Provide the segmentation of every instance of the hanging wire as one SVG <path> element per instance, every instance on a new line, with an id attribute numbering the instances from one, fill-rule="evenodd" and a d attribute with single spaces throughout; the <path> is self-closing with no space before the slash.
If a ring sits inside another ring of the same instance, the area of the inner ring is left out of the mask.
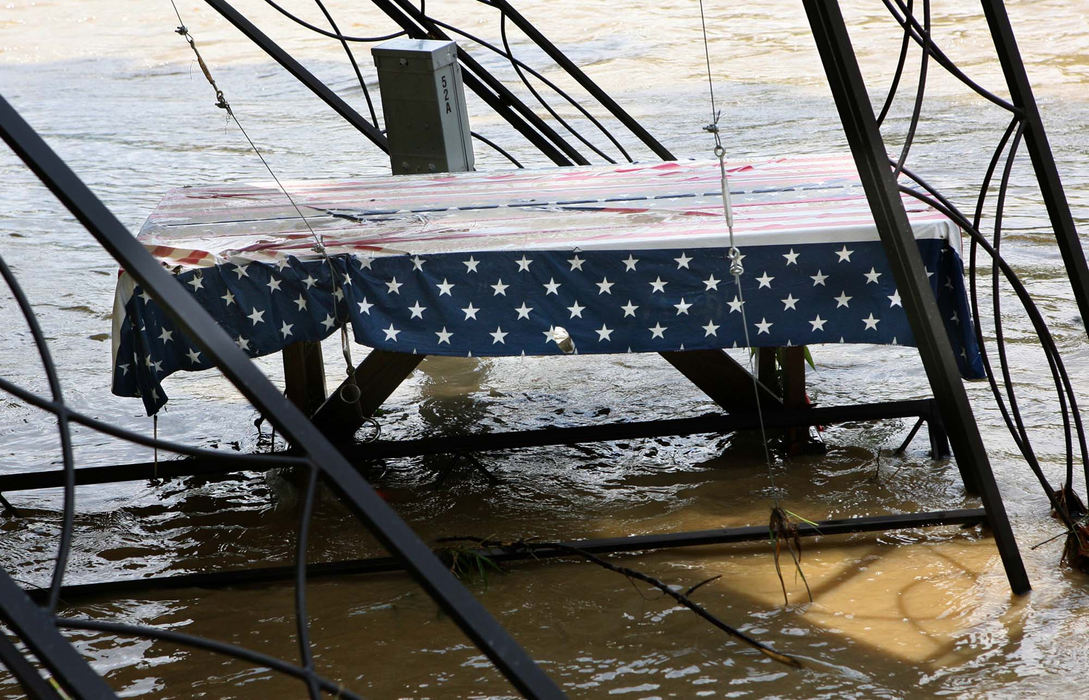
<path id="1" fill-rule="evenodd" d="M 315 674 L 313 652 L 310 640 L 306 593 L 307 554 L 314 503 L 318 484 L 319 469 L 312 465 L 307 471 L 304 503 L 300 513 L 296 546 L 295 581 L 296 640 L 306 675 L 305 679 L 311 700 L 317 700 L 320 696 L 319 677 Z"/>
<path id="2" fill-rule="evenodd" d="M 912 39 L 909 26 L 905 25 L 900 51 L 894 73 L 882 107 L 876 119 L 878 127 L 882 125 L 894 101 L 905 66 L 909 48 Z M 908 0 L 907 12 L 910 16 L 912 11 L 914 0 Z"/>
<path id="3" fill-rule="evenodd" d="M 518 168 L 524 168 L 524 166 L 511 154 L 497 144 L 475 131 L 470 132 L 471 137 L 477 139 L 497 152 L 508 160 Z"/>
<path id="4" fill-rule="evenodd" d="M 338 37 L 352 67 L 362 91 L 371 117 L 371 122 L 378 129 L 378 120 L 370 94 L 355 57 L 346 39 L 342 36 L 335 20 L 332 15 L 327 9 L 322 0 L 314 0 Z"/>
<path id="5" fill-rule="evenodd" d="M 715 134 L 716 144 L 716 148 L 721 146 L 718 135 L 718 121 L 719 113 L 716 107 L 712 74 L 711 62 L 709 52 L 709 45 L 703 0 L 699 0 L 699 4 L 703 45 L 705 55 L 706 69 L 712 118 L 711 122 L 705 129 Z"/>
<path id="6" fill-rule="evenodd" d="M 925 202 L 957 223 L 970 237 L 968 268 L 969 294 L 974 332 L 988 383 L 1002 418 L 1018 449 L 1045 492 L 1054 513 L 1066 526 L 1069 534 L 1067 555 L 1074 540 L 1082 552 L 1086 547 L 1085 534 L 1074 521 L 1084 516 L 1084 508 L 1073 487 L 1076 438 L 1087 484 L 1089 480 L 1089 452 L 1075 393 L 1054 340 L 1032 298 L 1001 255 L 1003 220 L 1010 175 L 1025 125 L 1021 109 L 981 88 L 956 67 L 936 45 L 931 35 L 930 0 L 924 0 L 922 25 L 914 15 L 914 0 L 883 0 L 887 9 L 905 32 L 896 71 L 878 120 L 879 125 L 887 114 L 897 90 L 906 60 L 908 40 L 914 40 L 921 48 L 921 67 L 909 127 L 899 158 L 889 162 L 897 179 L 902 174 L 922 188 L 923 193 L 901 184 L 901 191 Z M 980 96 L 1010 112 L 1013 116 L 993 152 L 976 199 L 974 215 L 971 221 L 936 190 L 905 167 L 921 113 L 928 62 L 931 58 Z M 1054 382 L 1065 446 L 1065 479 L 1062 489 L 1057 491 L 1049 483 L 1034 449 L 1019 407 L 1003 330 L 1001 282 L 1003 278 L 1009 284 L 1036 332 Z M 998 357 L 1001 386 L 991 361 L 984 338 L 976 271 L 978 252 L 981 248 L 992 259 L 991 286 L 993 341 Z M 998 182 L 991 242 L 987 242 L 981 231 L 983 211 L 1004 152 L 1007 157 Z"/>
<path id="7" fill-rule="evenodd" d="M 318 34 L 343 41 L 361 43 L 374 43 L 400 37 L 407 33 L 403 30 L 382 35 L 363 37 L 344 35 L 334 28 L 333 32 L 323 29 L 304 20 L 284 8 L 272 0 L 265 0 L 265 2 L 290 20 Z"/>
<path id="8" fill-rule="evenodd" d="M 200 67 L 207 80 L 214 90 L 217 99 L 216 106 L 224 110 L 235 124 L 274 181 L 280 191 L 290 203 L 308 230 L 314 242 L 312 250 L 320 255 L 330 271 L 330 279 L 335 299 L 343 299 L 343 289 L 337 278 L 338 271 L 335 264 L 327 252 L 323 237 L 316 232 L 292 196 L 282 183 L 261 151 L 243 126 L 211 74 L 183 20 L 174 0 L 170 0 L 180 25 L 175 31 L 185 39 L 193 51 Z M 349 336 L 347 329 L 349 317 L 340 318 L 341 306 L 334 301 L 333 307 L 334 315 L 339 327 L 341 336 L 341 349 L 346 365 L 347 380 L 339 395 L 342 400 L 348 403 L 353 403 L 359 399 L 361 393 L 356 383 Z"/>
<path id="9" fill-rule="evenodd" d="M 930 27 L 931 23 L 930 0 L 923 0 L 924 16 L 924 26 L 923 41 L 921 45 L 921 61 L 916 93 L 908 130 L 905 136 L 903 146 L 895 168 L 893 178 L 898 178 L 912 146 L 920 119 L 927 80 L 927 72 L 931 50 Z"/>
<path id="10" fill-rule="evenodd" d="M 751 347 L 741 279 L 744 272 L 742 261 L 743 256 L 735 243 L 734 220 L 725 158 L 726 152 L 722 144 L 719 125 L 721 110 L 717 108 L 715 99 L 708 38 L 703 0 L 699 0 L 699 4 L 708 82 L 711 113 L 711 122 L 703 128 L 712 134 L 715 142 L 713 151 L 719 163 L 720 179 L 720 187 L 725 221 L 727 226 L 729 245 L 727 258 L 729 262 L 729 271 L 733 278 L 739 303 L 745 346 Z M 775 510 L 779 509 L 779 492 L 773 472 L 757 376 L 753 367 L 752 372 L 754 396 L 768 476 L 771 487 Z"/>
<path id="11" fill-rule="evenodd" d="M 924 64 L 929 55 L 978 94 L 1012 113 L 1012 118 L 993 152 L 977 196 L 973 218 L 971 222 L 934 189 L 904 167 L 908 142 L 899 160 L 893 164 L 897 175 L 902 172 L 925 190 L 925 195 L 904 186 L 903 191 L 927 202 L 953 219 L 970 235 L 968 276 L 971 307 L 977 342 L 989 385 L 1003 420 L 1017 447 L 1045 491 L 1055 513 L 1081 545 L 1085 545 L 1083 533 L 1076 528 L 1074 520 L 1085 512 L 1073 487 L 1075 451 L 1080 451 L 1085 479 L 1089 484 L 1089 451 L 1076 396 L 1056 344 L 1032 298 L 1001 255 L 1002 235 L 1005 206 L 1013 164 L 1025 127 L 1022 110 L 992 95 L 971 81 L 945 58 L 932 40 L 929 1 L 925 0 L 922 26 L 913 14 L 911 0 L 882 0 L 904 31 L 922 47 Z M 1065 446 L 1065 479 L 1061 492 L 1053 489 L 1045 476 L 1020 411 L 1006 346 L 1002 310 L 1001 280 L 1010 285 L 1036 332 L 1054 382 Z M 984 342 L 976 272 L 978 252 L 982 248 L 993 261 L 991 272 L 992 327 L 1002 381 L 1000 386 Z M 983 211 L 1003 153 L 1007 156 L 998 182 L 991 242 L 987 243 L 981 231 Z M 923 76 L 921 76 L 909 136 L 913 136 L 921 105 Z"/>
<path id="12" fill-rule="evenodd" d="M 1022 451 L 1028 461 L 1037 461 L 1017 403 L 1016 395 L 1005 344 L 1001 314 L 1000 274 L 996 266 L 992 266 L 992 312 L 996 342 L 1004 384 L 1018 432 L 1022 438 L 1023 447 Z M 1076 399 L 1072 391 L 1065 393 L 1055 362 L 1058 358 L 1058 349 L 1054 348 L 1045 352 L 1051 366 L 1056 385 L 1056 396 L 1060 404 L 1067 462 L 1067 475 L 1065 487 L 1069 491 L 1072 487 L 1073 457 L 1071 414 L 1067 407 L 1067 396 L 1070 402 L 1078 432 L 1081 433 L 1080 416 L 1076 409 Z M 991 243 L 997 257 L 1001 255 L 1003 215 L 1009 180 L 1017 149 L 1023 134 L 1023 124 L 1020 124 L 1011 142 L 1009 155 L 1000 181 Z M 1084 460 L 1085 456 L 1085 444 L 1083 434 L 1081 440 Z"/>
<path id="13" fill-rule="evenodd" d="M 577 110 L 607 138 L 627 161 L 632 162 L 632 158 L 609 129 L 568 93 L 538 71 L 516 57 L 508 45 L 505 50 L 480 37 L 430 16 L 429 21 L 435 25 L 473 42 L 490 51 L 506 58 L 511 64 L 522 81 L 545 109 L 552 111 L 541 96 L 534 90 L 523 73 L 530 75 L 542 83 Z M 585 144 L 591 147 L 603 157 L 608 158 L 561 120 L 563 126 Z M 501 15 L 501 21 L 505 23 L 506 13 Z M 492 5 L 484 0 L 477 0 L 483 4 Z"/>
<path id="14" fill-rule="evenodd" d="M 1007 407 L 997 383 L 983 343 L 981 317 L 975 271 L 979 242 L 973 235 L 970 250 L 970 293 L 973 317 L 976 323 L 976 333 L 991 390 L 1004 421 L 1018 448 L 1034 471 L 1041 468 L 1015 404 L 1012 412 Z M 1086 474 L 1089 478 L 1089 459 L 1080 417 L 1074 396 L 1060 358 L 1057 365 L 1054 358 L 1059 352 L 1042 338 L 1041 342 L 1057 385 L 1056 389 L 1062 417 L 1066 447 L 1066 476 L 1063 491 L 1072 494 L 1074 461 L 1073 438 L 1077 436 Z M 984 177 L 972 222 L 973 230 L 979 230 L 987 194 L 1001 155 L 1005 151 L 1006 143 L 1016 134 L 1019 139 L 1024 128 L 1020 117 L 1014 117 L 996 148 Z M 996 243 L 1000 243 L 1001 219 L 1009 172 L 1009 168 L 1016 150 L 1016 143 L 1011 147 L 1004 174 L 1000 184 L 995 227 Z M 1005 356 L 1001 319 L 996 308 L 996 344 Z M 1005 383 L 1003 389 L 1011 394 L 1011 405 L 1016 403 L 1012 383 L 1008 381 L 1008 370 L 1004 369 Z M 997 281 L 992 281 L 992 295 L 997 297 Z M 996 254 L 999 245 L 994 245 Z"/>
<path id="15" fill-rule="evenodd" d="M 570 133 L 599 156 L 612 165 L 617 162 L 607 155 L 575 129 L 557 113 L 555 109 L 542 97 L 525 76 L 518 62 L 514 60 L 513 53 L 507 35 L 507 13 L 500 13 L 500 33 L 505 53 L 510 61 L 512 67 L 524 85 L 549 114 L 555 119 Z M 631 159 L 616 140 L 612 139 L 614 144 L 631 163 Z M 598 125 L 602 132 L 611 137 L 606 130 Z"/>
<path id="16" fill-rule="evenodd" d="M 257 468 L 268 468 L 274 466 L 304 466 L 310 463 L 306 459 L 285 455 L 250 454 L 239 452 L 215 450 L 195 447 L 167 440 L 151 438 L 139 433 L 132 432 L 97 419 L 69 407 L 63 402 L 42 397 L 0 377 L 0 390 L 9 393 L 21 401 L 40 409 L 59 416 L 63 413 L 67 422 L 77 424 L 106 435 L 128 441 L 142 446 L 159 449 L 188 456 L 209 458 L 240 466 L 253 466 Z M 4 268 L 2 257 L 0 259 L 0 271 Z"/>
<path id="17" fill-rule="evenodd" d="M 153 479 L 158 479 L 158 469 L 159 459 L 158 448 L 156 445 L 153 449 Z M 153 428 L 153 438 L 158 442 L 158 412 L 152 416 Z"/>
<path id="18" fill-rule="evenodd" d="M 997 255 L 989 242 L 958 209 L 934 188 L 905 167 L 904 174 L 922 188 L 921 192 L 905 185 L 900 185 L 900 191 L 926 203 L 958 224 L 992 259 L 995 265 L 999 267 L 1007 282 L 1021 303 L 1029 319 L 1052 368 L 1068 397 L 1073 397 L 1073 390 L 1054 341 L 1038 309 L 1021 281 L 1003 258 Z M 1071 531 L 1076 532 L 1074 523 L 1066 507 L 1057 500 L 1057 492 L 1050 486 L 1039 463 L 1027 460 L 1030 468 L 1040 483 L 1055 512 Z M 1085 445 L 1079 419 L 1075 422 L 1079 427 L 1079 435 L 1084 450 Z M 1076 407 L 1072 410 L 1077 415 Z"/>
<path id="19" fill-rule="evenodd" d="M 149 627 L 92 619 L 55 617 L 57 628 L 92 631 L 117 636 L 131 636 L 164 641 L 181 646 L 204 650 L 220 655 L 237 659 L 284 674 L 298 678 L 309 683 L 312 676 L 320 689 L 337 698 L 358 699 L 362 697 L 341 686 L 302 667 L 286 662 L 279 658 L 243 647 L 169 629 Z"/>
<path id="20" fill-rule="evenodd" d="M 948 72 L 978 95 L 1013 114 L 1020 114 L 1022 110 L 1013 104 L 993 94 L 968 77 L 929 37 L 929 31 L 920 25 L 902 0 L 881 0 L 892 16 L 910 35 L 915 42 L 920 44 L 927 43 L 931 57 Z"/>
<path id="21" fill-rule="evenodd" d="M 43 332 L 31 305 L 10 269 L 0 254 L 0 278 L 4 279 L 27 323 L 44 369 L 52 398 L 48 403 L 53 407 L 50 411 L 56 418 L 61 447 L 64 475 L 61 529 L 46 609 L 49 614 L 55 614 L 59 601 L 60 590 L 68 562 L 74 533 L 75 489 L 75 466 L 70 423 L 73 417 L 64 400 L 59 376 Z M 19 395 L 10 388 L 18 388 L 0 377 L 0 387 L 13 394 Z"/>

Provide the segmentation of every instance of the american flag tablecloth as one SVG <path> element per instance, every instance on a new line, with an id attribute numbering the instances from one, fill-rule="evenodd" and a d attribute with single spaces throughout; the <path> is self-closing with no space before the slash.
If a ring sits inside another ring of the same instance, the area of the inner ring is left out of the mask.
<path id="1" fill-rule="evenodd" d="M 744 257 L 739 289 L 730 273 L 717 162 L 678 163 L 286 183 L 306 222 L 277 187 L 265 184 L 183 188 L 169 193 L 145 224 L 138 237 L 251 356 L 266 355 L 298 341 L 320 341 L 346 322 L 360 345 L 409 353 L 470 356 L 494 356 L 640 352 L 839 343 L 913 344 L 913 338 L 852 161 L 840 158 L 802 157 L 729 165 L 737 244 Z M 113 392 L 141 398 L 151 414 L 168 400 L 160 382 L 175 371 L 207 369 L 211 363 L 123 271 L 115 298 Z M 964 377 L 983 375 L 966 299 L 958 229 L 949 219 L 911 199 L 904 199 L 915 235 Z M 315 252 L 315 232 L 325 243 L 325 255 Z"/>

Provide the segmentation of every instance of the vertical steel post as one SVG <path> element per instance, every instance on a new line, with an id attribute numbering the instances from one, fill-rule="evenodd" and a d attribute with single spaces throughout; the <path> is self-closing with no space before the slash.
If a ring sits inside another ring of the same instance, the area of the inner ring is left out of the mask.
<path id="1" fill-rule="evenodd" d="M 1017 594 L 1026 593 L 1031 588 L 954 358 L 907 216 L 842 15 L 837 0 L 803 0 L 811 28 L 872 213 L 940 412 L 951 439 L 953 452 L 967 487 L 978 489 L 1012 590 Z"/>
<path id="2" fill-rule="evenodd" d="M 980 0 L 1013 103 L 1021 112 L 1025 141 L 1043 198 L 1085 328 L 1089 334 L 1089 270 L 1052 153 L 1003 0 Z"/>

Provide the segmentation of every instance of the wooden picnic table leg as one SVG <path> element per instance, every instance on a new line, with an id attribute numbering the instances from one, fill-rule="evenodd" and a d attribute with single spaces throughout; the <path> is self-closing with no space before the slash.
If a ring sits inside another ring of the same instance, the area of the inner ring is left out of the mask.
<path id="1" fill-rule="evenodd" d="M 412 372 L 427 355 L 400 353 L 374 349 L 353 371 L 354 381 L 359 390 L 359 400 L 348 403 L 341 396 L 350 396 L 353 392 L 347 379 L 329 396 L 311 416 L 312 422 L 331 439 L 342 440 L 350 438 Z"/>
<path id="2" fill-rule="evenodd" d="M 282 352 L 285 381 L 285 396 L 307 415 L 312 415 L 326 400 L 326 388 L 321 343 L 314 341 L 303 341 L 286 346 Z"/>
<path id="3" fill-rule="evenodd" d="M 757 405 L 753 385 L 754 379 L 748 370 L 722 350 L 663 351 L 661 355 L 710 398 L 728 412 L 753 411 Z M 772 388 L 776 385 L 757 381 L 757 389 L 760 393 L 761 407 L 766 410 L 782 408 L 783 402 Z"/>
<path id="4" fill-rule="evenodd" d="M 689 351 L 664 352 L 660 354 L 707 395 L 729 413 L 756 410 L 753 374 L 722 350 Z M 766 415 L 785 409 L 804 409 L 807 405 L 805 382 L 805 351 L 803 347 L 757 348 L 757 370 L 756 387 L 760 394 L 760 408 Z M 808 428 L 786 428 L 785 438 L 788 451 L 792 453 L 806 448 L 808 444 Z"/>
<path id="5" fill-rule="evenodd" d="M 786 347 L 781 349 L 780 361 L 782 382 L 782 395 L 784 407 L 788 409 L 800 409 L 807 406 L 806 390 L 805 347 Z"/>
<path id="6" fill-rule="evenodd" d="M 777 348 L 754 348 L 753 350 L 756 354 L 757 376 L 759 380 L 778 394 L 780 390 L 780 383 L 777 369 L 776 352 Z"/>
<path id="7" fill-rule="evenodd" d="M 783 407 L 787 409 L 803 409 L 808 405 L 806 393 L 805 347 L 786 347 L 780 348 L 779 359 L 781 376 Z M 805 450 L 809 444 L 809 426 L 788 428 L 784 434 L 786 450 L 792 455 Z M 774 353 L 776 349 L 769 349 Z"/>

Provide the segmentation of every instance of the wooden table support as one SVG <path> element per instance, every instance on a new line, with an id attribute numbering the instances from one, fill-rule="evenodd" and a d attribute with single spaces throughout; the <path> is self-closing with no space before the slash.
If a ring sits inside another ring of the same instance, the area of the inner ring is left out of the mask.
<path id="1" fill-rule="evenodd" d="M 308 416 L 313 415 L 326 399 L 326 387 L 322 351 L 320 342 L 299 342 L 285 347 L 282 352 L 285 381 L 285 394 L 289 400 Z"/>
<path id="2" fill-rule="evenodd" d="M 803 409 L 809 406 L 806 392 L 805 347 L 794 346 L 781 348 L 760 348 L 758 352 L 760 359 L 759 367 L 762 374 L 766 365 L 770 364 L 780 387 L 783 409 Z M 785 448 L 789 454 L 800 453 L 806 449 L 809 441 L 809 428 L 790 427 L 783 432 Z M 764 357 L 771 359 L 769 364 Z"/>
<path id="3" fill-rule="evenodd" d="M 311 416 L 312 422 L 332 440 L 348 440 L 378 408 L 417 367 L 427 355 L 390 352 L 374 348 L 354 370 L 352 379 L 359 391 L 358 401 L 348 402 L 342 398 L 353 394 L 348 378 L 329 396 Z"/>
<path id="4" fill-rule="evenodd" d="M 348 386 L 347 379 L 327 398 L 323 398 L 316 410 L 311 411 L 312 421 L 329 437 L 336 440 L 349 439 L 427 356 L 391 352 L 374 349 L 355 370 L 354 380 L 360 391 L 360 399 L 354 403 L 345 402 L 341 396 Z M 730 412 L 753 411 L 756 405 L 752 374 L 722 350 L 660 352 L 663 357 L 717 404 Z M 757 382 L 762 407 L 769 410 L 782 409 L 784 404 L 777 394 L 761 382 Z M 804 371 L 803 367 L 801 392 L 804 398 Z M 293 376 L 303 376 L 300 371 Z"/>
<path id="5" fill-rule="evenodd" d="M 757 407 L 756 396 L 759 392 L 759 410 L 767 416 L 786 410 L 802 410 L 808 406 L 805 388 L 805 349 L 801 347 L 757 349 L 757 374 L 756 378 L 743 366 L 722 350 L 707 350 L 660 353 L 663 357 L 720 406 L 730 413 L 755 411 Z M 791 427 L 784 430 L 787 449 L 792 453 L 803 448 L 808 428 Z"/>
<path id="6" fill-rule="evenodd" d="M 747 369 L 722 350 L 665 351 L 659 354 L 723 409 L 729 412 L 756 410 L 756 391 L 759 391 L 761 407 L 782 408 L 783 403 L 772 385 L 763 380 L 756 382 L 757 390 L 753 389 L 754 378 Z"/>
<path id="7" fill-rule="evenodd" d="M 360 392 L 358 401 L 348 402 L 341 397 L 353 394 L 347 378 L 326 398 L 319 344 L 301 343 L 285 349 L 285 371 L 291 363 L 295 368 L 288 372 L 288 397 L 298 405 L 305 407 L 315 425 L 333 441 L 347 441 L 418 366 L 427 355 L 398 353 L 374 349 L 354 370 L 353 379 Z M 760 396 L 760 407 L 767 417 L 808 409 L 810 405 L 805 391 L 805 349 L 801 347 L 758 349 L 757 381 L 746 367 L 721 350 L 670 351 L 659 354 L 724 410 L 735 415 L 752 414 L 756 409 L 756 391 Z M 948 439 L 940 421 L 927 420 L 932 456 L 936 459 L 949 457 Z M 789 445 L 800 445 L 808 433 L 808 427 L 785 428 L 785 436 Z M 313 386 L 302 386 L 311 377 L 315 378 Z"/>

